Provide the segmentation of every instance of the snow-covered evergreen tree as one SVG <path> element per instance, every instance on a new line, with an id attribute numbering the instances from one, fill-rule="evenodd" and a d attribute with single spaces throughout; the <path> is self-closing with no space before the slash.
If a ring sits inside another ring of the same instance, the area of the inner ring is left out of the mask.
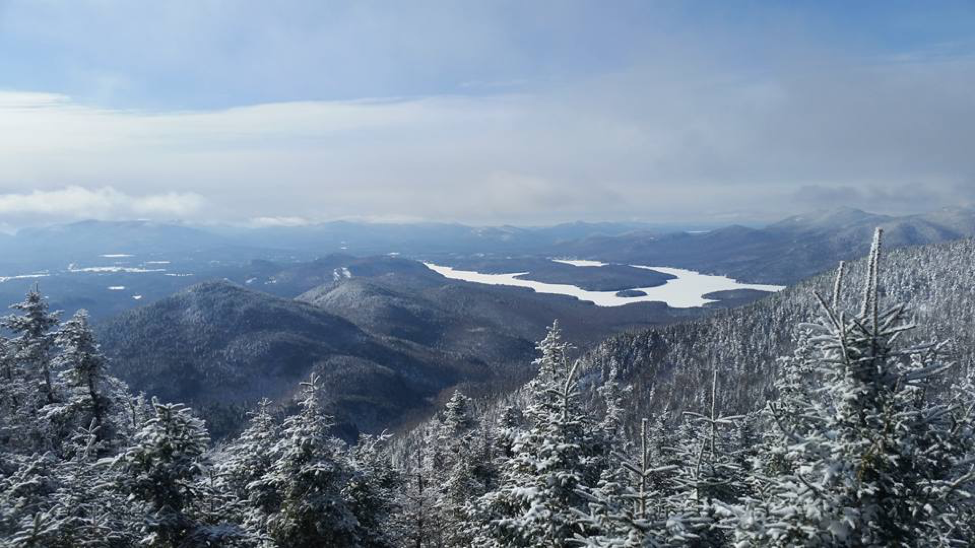
<path id="1" fill-rule="evenodd" d="M 651 444 L 651 433 L 648 419 L 642 419 L 639 447 L 635 458 L 621 452 L 614 453 L 616 467 L 605 469 L 597 485 L 592 488 L 581 489 L 580 493 L 588 502 L 587 512 L 578 512 L 587 525 L 587 534 L 578 534 L 577 539 L 578 544 L 592 548 L 643 548 L 668 546 L 672 537 L 671 530 L 682 531 L 680 516 L 672 515 L 667 502 L 667 492 L 661 487 L 672 482 L 674 473 L 679 468 L 675 465 L 655 466 Z"/>
<path id="2" fill-rule="evenodd" d="M 272 412 L 271 401 L 265 398 L 258 402 L 257 410 L 252 413 L 250 424 L 226 450 L 222 460 L 216 466 L 220 488 L 230 496 L 230 507 L 225 510 L 256 537 L 260 537 L 266 527 L 265 516 L 259 509 L 267 500 L 275 497 L 275 493 L 264 490 L 266 486 L 260 480 L 269 473 L 274 462 L 273 449 L 280 435 L 278 425 Z"/>
<path id="3" fill-rule="evenodd" d="M 595 484 L 601 471 L 594 465 L 596 427 L 582 408 L 577 384 L 578 362 L 570 363 L 566 355 L 570 345 L 562 341 L 557 323 L 550 328 L 547 337 L 537 345 L 541 353 L 538 376 L 527 386 L 530 402 L 525 412 L 527 427 L 517 435 L 512 446 L 512 456 L 501 464 L 498 488 L 482 497 L 477 503 L 476 516 L 481 525 L 475 540 L 478 546 L 564 546 L 579 532 L 582 522 L 575 511 L 583 506 L 584 500 L 577 491 L 581 485 Z"/>
<path id="4" fill-rule="evenodd" d="M 4 420 L 0 423 L 1 435 L 10 449 L 27 453 L 57 449 L 51 443 L 58 441 L 57 434 L 50 431 L 58 429 L 57 417 L 47 418 L 41 410 L 45 406 L 57 403 L 58 397 L 52 371 L 52 348 L 54 341 L 52 330 L 58 323 L 57 313 L 50 313 L 46 302 L 35 285 L 27 294 L 24 301 L 10 306 L 23 313 L 9 315 L 0 320 L 0 326 L 12 333 L 14 337 L 3 340 L 2 372 L 6 380 L 0 394 L 0 408 L 4 409 Z"/>
<path id="5" fill-rule="evenodd" d="M 361 527 L 343 491 L 351 476 L 343 462 L 344 443 L 330 435 L 333 418 L 325 412 L 321 402 L 319 378 L 313 373 L 310 380 L 302 384 L 304 392 L 300 412 L 285 419 L 281 431 L 281 437 L 272 449 L 275 459 L 269 472 L 261 479 L 251 483 L 253 491 L 262 494 L 257 501 L 259 511 L 264 513 L 268 536 L 281 548 L 312 546 L 359 546 Z"/>
<path id="6" fill-rule="evenodd" d="M 391 526 L 394 514 L 399 510 L 396 494 L 402 488 L 404 479 L 401 473 L 392 464 L 386 446 L 391 434 L 384 433 L 376 436 L 361 435 L 356 444 L 347 452 L 346 465 L 350 472 L 348 483 L 343 487 L 343 493 L 358 522 L 358 532 L 357 546 L 364 548 L 389 548 L 395 546 L 400 537 L 400 531 Z"/>
<path id="7" fill-rule="evenodd" d="M 439 418 L 430 476 L 436 480 L 431 487 L 436 491 L 435 510 L 430 517 L 436 520 L 434 531 L 437 546 L 458 547 L 469 546 L 473 538 L 468 522 L 471 502 L 485 493 L 489 473 L 486 462 L 481 460 L 485 453 L 484 445 L 486 440 L 480 429 L 480 425 L 474 414 L 473 401 L 459 391 L 455 391 Z"/>
<path id="8" fill-rule="evenodd" d="M 52 371 L 50 350 L 54 343 L 52 331 L 58 323 L 58 313 L 49 313 L 47 304 L 36 285 L 26 295 L 25 300 L 10 307 L 23 313 L 6 316 L 1 325 L 16 335 L 9 343 L 12 347 L 14 362 L 31 381 L 36 382 L 43 397 L 43 403 L 51 403 L 55 401 L 55 395 Z"/>
<path id="9" fill-rule="evenodd" d="M 204 475 L 209 438 L 203 422 L 192 415 L 191 410 L 180 404 L 153 403 L 155 416 L 148 420 L 135 437 L 134 444 L 114 459 L 114 466 L 121 472 L 118 476 L 119 487 L 143 505 L 144 518 L 141 527 L 142 536 L 141 543 L 149 546 L 165 548 L 177 548 L 188 545 L 204 545 L 209 536 L 209 528 L 194 516 L 194 507 L 199 503 L 201 495 L 197 482 Z"/>
<path id="10" fill-rule="evenodd" d="M 674 457 L 680 464 L 675 480 L 676 490 L 671 496 L 671 511 L 681 517 L 680 531 L 675 531 L 675 538 L 684 545 L 704 548 L 725 546 L 728 542 L 727 535 L 721 525 L 723 505 L 736 502 L 744 494 L 746 482 L 743 469 L 735 458 L 738 451 L 732 438 L 737 422 L 744 418 L 740 416 L 723 416 L 718 413 L 717 371 L 713 371 L 710 395 L 710 413 L 706 415 L 686 411 L 678 447 Z"/>
<path id="11" fill-rule="evenodd" d="M 47 416 L 63 431 L 91 430 L 95 435 L 94 446 L 90 445 L 90 441 L 85 435 L 80 439 L 68 439 L 58 445 L 62 446 L 62 451 L 68 458 L 81 449 L 103 455 L 112 449 L 120 429 L 121 417 L 117 399 L 126 398 L 126 394 L 118 394 L 118 384 L 105 373 L 105 360 L 100 352 L 85 311 L 79 311 L 57 331 L 55 341 L 60 351 L 52 360 L 53 365 L 60 370 L 61 401 L 45 408 Z"/>
<path id="12" fill-rule="evenodd" d="M 769 414 L 775 424 L 771 475 L 758 495 L 744 505 L 731 508 L 739 546 L 962 546 L 970 541 L 973 440 L 971 395 L 963 392 L 952 398 L 936 398 L 931 386 L 951 369 L 940 344 L 908 345 L 901 342 L 904 333 L 913 328 L 902 304 L 883 310 L 880 305 L 880 230 L 877 231 L 859 309 L 849 312 L 840 303 L 842 270 L 838 276 L 832 300 L 821 298 L 822 316 L 817 323 L 801 326 L 808 333 L 794 359 L 785 362 L 787 368 L 780 385 L 780 401 L 768 404 Z"/>

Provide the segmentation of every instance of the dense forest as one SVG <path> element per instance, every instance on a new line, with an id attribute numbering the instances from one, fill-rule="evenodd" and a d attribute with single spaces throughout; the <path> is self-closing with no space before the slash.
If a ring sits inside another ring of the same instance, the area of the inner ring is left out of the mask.
<path id="1" fill-rule="evenodd" d="M 297 412 L 284 416 L 283 407 L 263 400 L 240 436 L 212 444 L 205 423 L 184 405 L 147 399 L 111 376 L 84 312 L 62 322 L 35 289 L 2 321 L 8 336 L 0 344 L 0 547 L 467 547 L 554 547 L 967 546 L 975 533 L 975 386 L 971 374 L 971 242 L 901 250 L 890 262 L 881 257 L 880 230 L 865 262 L 839 268 L 828 284 L 820 278 L 749 307 L 716 313 L 702 321 L 617 337 L 578 359 L 555 322 L 538 346 L 537 375 L 514 393 L 499 400 L 474 400 L 457 391 L 437 416 L 405 436 L 362 436 L 353 444 L 338 439 L 323 399 L 324 385 L 315 373 L 301 384 Z"/>

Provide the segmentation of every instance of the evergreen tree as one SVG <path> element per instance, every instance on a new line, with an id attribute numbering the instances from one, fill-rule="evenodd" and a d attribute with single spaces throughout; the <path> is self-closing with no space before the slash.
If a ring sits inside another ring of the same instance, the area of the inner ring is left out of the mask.
<path id="1" fill-rule="evenodd" d="M 179 548 L 207 533 L 204 525 L 196 520 L 192 510 L 201 496 L 196 482 L 204 474 L 209 439 L 203 422 L 192 415 L 189 409 L 179 404 L 153 403 L 155 416 L 150 419 L 135 436 L 135 444 L 127 449 L 115 459 L 115 465 L 120 471 L 119 480 L 121 488 L 143 504 L 145 515 L 141 530 L 144 535 L 141 542 L 149 546 L 165 548 Z"/>
<path id="2" fill-rule="evenodd" d="M 393 465 L 385 446 L 392 435 L 384 433 L 377 436 L 361 435 L 357 443 L 347 454 L 347 466 L 350 471 L 350 478 L 343 492 L 358 522 L 358 546 L 365 548 L 387 548 L 395 546 L 400 533 L 390 526 L 394 515 L 400 509 L 396 503 L 396 494 L 402 487 L 404 478 Z"/>
<path id="3" fill-rule="evenodd" d="M 35 285 L 27 294 L 23 302 L 11 305 L 12 309 L 23 311 L 21 315 L 9 315 L 0 320 L 0 325 L 15 336 L 10 339 L 4 339 L 1 350 L 0 363 L 5 381 L 0 389 L 0 409 L 4 410 L 4 420 L 0 421 L 0 437 L 10 449 L 26 453 L 55 449 L 59 433 L 50 431 L 60 429 L 59 418 L 56 412 L 50 417 L 40 410 L 46 406 L 57 403 L 56 387 L 52 374 L 51 351 L 54 341 L 52 330 L 57 324 L 57 313 L 48 313 L 48 305 Z"/>
<path id="4" fill-rule="evenodd" d="M 438 545 L 452 547 L 469 546 L 473 540 L 471 528 L 467 525 L 470 502 L 485 493 L 486 471 L 479 459 L 484 453 L 482 446 L 484 439 L 479 430 L 479 424 L 474 415 L 473 401 L 459 391 L 455 391 L 445 408 L 439 420 L 436 448 L 434 452 L 432 476 L 437 480 L 434 487 L 437 493 L 435 517 L 437 521 L 437 533 Z"/>
<path id="5" fill-rule="evenodd" d="M 118 432 L 116 402 L 112 384 L 105 372 L 105 360 L 100 352 L 89 324 L 87 314 L 83 309 L 62 325 L 54 338 L 61 352 L 52 360 L 55 366 L 61 370 L 61 384 L 64 395 L 62 404 L 55 406 L 50 415 L 56 414 L 61 428 L 72 430 L 89 427 L 95 434 L 96 451 L 102 455 L 108 451 Z M 69 444 L 64 452 L 69 458 L 74 452 L 82 448 L 90 450 L 87 439 L 82 439 L 85 445 Z"/>
<path id="6" fill-rule="evenodd" d="M 265 516 L 259 509 L 272 504 L 277 497 L 261 480 L 270 472 L 274 462 L 274 447 L 280 436 L 278 425 L 271 411 L 271 401 L 265 398 L 258 403 L 258 408 L 252 415 L 250 424 L 227 449 L 225 459 L 217 466 L 219 482 L 223 491 L 229 493 L 232 502 L 228 512 L 257 537 L 266 529 Z"/>
<path id="7" fill-rule="evenodd" d="M 595 488 L 579 490 L 588 502 L 588 512 L 578 512 L 588 526 L 589 532 L 577 536 L 578 544 L 592 548 L 643 548 L 668 546 L 672 537 L 671 530 L 681 530 L 679 518 L 670 514 L 670 508 L 666 503 L 666 492 L 659 488 L 672 481 L 676 465 L 654 467 L 649 420 L 643 419 L 641 423 L 639 451 L 635 459 L 623 453 L 614 453 L 618 467 L 605 469 Z"/>
<path id="8" fill-rule="evenodd" d="M 933 385 L 949 370 L 941 344 L 907 345 L 901 340 L 914 325 L 907 320 L 903 304 L 881 310 L 879 272 L 881 230 L 877 230 L 859 310 L 851 313 L 841 307 L 842 268 L 830 303 L 819 297 L 823 313 L 819 322 L 802 326 L 808 335 L 780 384 L 780 401 L 769 403 L 768 410 L 775 424 L 775 469 L 758 496 L 742 507 L 732 509 L 740 546 L 951 546 L 968 544 L 972 480 L 972 402 L 970 393 L 947 399 L 934 397 Z"/>
<path id="9" fill-rule="evenodd" d="M 685 420 L 681 429 L 681 440 L 675 455 L 677 461 L 681 463 L 675 479 L 676 489 L 672 496 L 671 511 L 682 518 L 681 530 L 675 534 L 675 539 L 685 545 L 704 548 L 726 546 L 728 539 L 721 525 L 722 513 L 725 504 L 733 503 L 746 493 L 744 471 L 735 457 L 738 452 L 731 435 L 734 427 L 742 416 L 720 416 L 718 411 L 717 370 L 713 373 L 710 395 L 710 413 L 706 415 L 690 412 L 685 412 Z"/>
<path id="10" fill-rule="evenodd" d="M 582 408 L 577 383 L 579 361 L 570 365 L 566 356 L 569 345 L 562 341 L 560 331 L 556 322 L 538 347 L 542 354 L 539 360 L 539 374 L 527 387 L 531 401 L 525 412 L 528 426 L 516 436 L 512 448 L 512 457 L 502 462 L 500 470 L 500 487 L 479 499 L 476 514 L 481 526 L 474 542 L 483 546 L 566 546 L 579 530 L 581 520 L 574 510 L 583 507 L 583 499 L 577 491 L 581 485 L 595 483 L 600 471 L 593 465 L 596 429 Z"/>
<path id="11" fill-rule="evenodd" d="M 344 443 L 329 434 L 334 422 L 321 405 L 319 378 L 313 373 L 308 382 L 302 383 L 305 398 L 300 402 L 301 412 L 285 419 L 281 432 L 281 437 L 273 449 L 275 460 L 269 472 L 260 480 L 253 483 L 253 489 L 268 494 L 259 500 L 260 510 L 266 516 L 267 534 L 281 548 L 313 546 L 358 546 L 360 542 L 360 525 L 343 491 L 350 478 L 350 473 L 343 464 Z"/>
<path id="12" fill-rule="evenodd" d="M 49 313 L 47 304 L 35 284 L 21 303 L 13 304 L 10 308 L 21 311 L 23 315 L 9 315 L 2 320 L 2 326 L 16 335 L 9 343 L 12 347 L 14 363 L 30 381 L 36 381 L 42 397 L 42 404 L 55 402 L 55 393 L 52 372 L 50 352 L 54 342 L 52 330 L 58 323 L 58 313 Z"/>

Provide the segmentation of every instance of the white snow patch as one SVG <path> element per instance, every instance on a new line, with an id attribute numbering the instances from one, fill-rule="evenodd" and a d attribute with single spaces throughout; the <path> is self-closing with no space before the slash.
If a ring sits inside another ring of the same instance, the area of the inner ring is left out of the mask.
<path id="1" fill-rule="evenodd" d="M 143 296 L 141 295 L 134 295 L 131 297 L 135 300 L 141 300 Z"/>
<path id="2" fill-rule="evenodd" d="M 647 293 L 636 297 L 618 297 L 615 291 L 592 291 L 568 284 L 553 284 L 517 278 L 529 272 L 501 274 L 485 274 L 473 271 L 465 271 L 429 263 L 422 263 L 432 270 L 448 278 L 492 285 L 503 285 L 529 288 L 540 293 L 561 294 L 575 297 L 580 300 L 592 302 L 596 305 L 605 307 L 620 306 L 636 302 L 662 301 L 672 308 L 686 308 L 699 307 L 716 300 L 704 298 L 703 295 L 718 291 L 738 289 L 751 289 L 772 292 L 783 290 L 784 286 L 760 284 L 745 284 L 724 276 L 708 275 L 689 270 L 665 267 L 655 267 L 640 265 L 628 265 L 637 268 L 651 270 L 677 277 L 659 286 L 632 288 Z M 583 266 L 596 266 L 587 263 Z"/>
<path id="3" fill-rule="evenodd" d="M 166 273 L 165 276 L 176 277 L 185 277 L 192 276 L 195 274 L 189 273 L 182 274 L 180 273 Z"/>
<path id="4" fill-rule="evenodd" d="M 73 263 L 68 266 L 68 271 L 75 273 L 79 272 L 100 273 L 140 273 L 165 272 L 165 269 L 149 269 L 134 267 L 110 266 L 88 267 L 79 268 Z"/>
<path id="5" fill-rule="evenodd" d="M 604 263 L 599 261 L 589 260 L 572 260 L 552 259 L 553 263 L 554 262 L 565 264 L 580 267 L 598 267 L 605 266 L 609 263 Z"/>
<path id="6" fill-rule="evenodd" d="M 160 260 L 156 261 L 145 261 L 144 264 L 147 265 L 166 265 L 171 264 L 171 261 L 165 260 Z"/>
<path id="7" fill-rule="evenodd" d="M 109 286 L 108 289 L 111 290 L 116 291 L 125 290 L 125 286 Z"/>
<path id="8" fill-rule="evenodd" d="M 38 273 L 34 274 L 19 275 L 9 276 L 0 276 L 0 284 L 10 280 L 21 279 L 26 279 L 46 277 L 50 275 L 46 273 Z"/>
<path id="9" fill-rule="evenodd" d="M 100 255 L 100 257 L 105 258 L 129 258 L 135 256 L 130 254 L 125 254 L 117 253 L 115 254 L 104 254 Z"/>

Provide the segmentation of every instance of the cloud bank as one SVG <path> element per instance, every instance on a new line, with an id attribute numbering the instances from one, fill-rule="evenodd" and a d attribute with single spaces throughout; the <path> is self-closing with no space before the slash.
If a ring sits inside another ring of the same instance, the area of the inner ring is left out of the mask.
<path id="1" fill-rule="evenodd" d="M 6 219 L 28 224 L 47 221 L 82 219 L 108 219 L 154 217 L 177 219 L 191 217 L 200 211 L 204 204 L 204 198 L 194 193 L 170 193 L 135 196 L 120 192 L 110 187 L 91 189 L 72 185 L 64 189 L 23 193 L 0 194 L 0 214 Z"/>
<path id="2" fill-rule="evenodd" d="M 0 140 L 0 212 L 8 224 L 28 219 L 141 217 L 290 224 L 337 218 L 403 218 L 488 223 L 538 224 L 570 220 L 730 221 L 776 219 L 794 212 L 843 204 L 881 212 L 902 213 L 975 201 L 975 50 L 970 43 L 939 42 L 973 18 L 965 11 L 929 10 L 923 20 L 892 12 L 804 13 L 807 8 L 699 9 L 621 1 L 617 14 L 594 2 L 493 3 L 473 15 L 437 2 L 408 3 L 395 9 L 360 1 L 323 11 L 314 3 L 296 3 L 280 13 L 240 11 L 222 2 L 164 3 L 149 21 L 115 2 L 100 1 L 62 12 L 15 1 L 0 14 L 0 47 L 13 36 L 37 47 L 0 60 Z M 937 19 L 941 27 L 896 35 L 925 37 L 892 43 L 883 32 Z M 52 70 L 39 70 L 31 55 L 42 55 Z M 878 31 L 870 26 L 889 17 L 895 22 Z"/>

